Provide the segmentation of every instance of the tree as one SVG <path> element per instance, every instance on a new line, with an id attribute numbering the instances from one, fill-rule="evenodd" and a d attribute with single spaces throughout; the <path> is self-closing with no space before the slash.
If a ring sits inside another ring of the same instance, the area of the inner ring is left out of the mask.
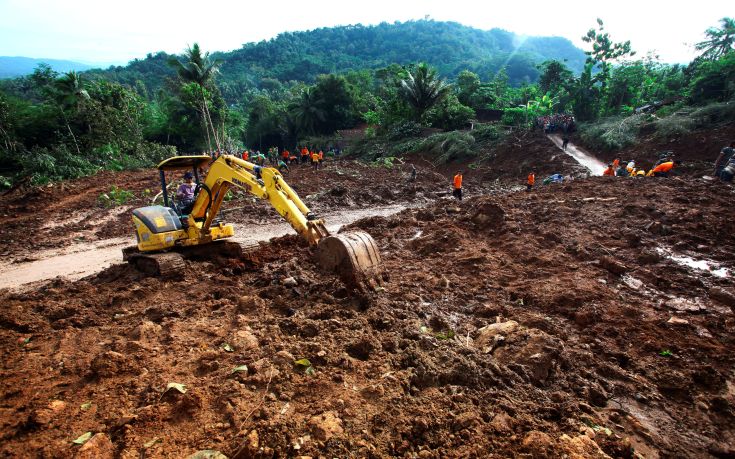
<path id="1" fill-rule="evenodd" d="M 300 96 L 289 108 L 293 115 L 302 133 L 309 135 L 313 135 L 316 131 L 316 127 L 326 119 L 326 114 L 324 108 L 324 100 L 312 87 L 305 87 Z"/>
<path id="2" fill-rule="evenodd" d="M 597 18 L 598 30 L 590 29 L 582 39 L 584 41 L 592 44 L 592 50 L 584 52 L 588 56 L 586 61 L 585 72 L 587 71 L 587 66 L 598 66 L 600 71 L 589 80 L 589 83 L 593 85 L 599 83 L 603 109 L 608 106 L 607 102 L 608 94 L 607 88 L 610 77 L 613 64 L 625 57 L 635 55 L 635 51 L 632 50 L 630 41 L 616 43 L 611 40 L 608 33 L 604 31 L 604 25 L 602 20 Z M 581 83 L 585 82 L 586 78 L 581 78 L 577 81 Z M 587 91 L 591 88 L 583 88 L 583 91 Z"/>
<path id="3" fill-rule="evenodd" d="M 222 64 L 222 60 L 211 60 L 209 52 L 203 54 L 198 43 L 194 43 L 193 45 L 185 50 L 183 56 L 185 60 L 182 61 L 175 57 L 170 57 L 168 61 L 169 65 L 176 71 L 180 80 L 185 83 L 194 82 L 205 88 L 209 87 L 218 71 L 218 67 Z"/>
<path id="4" fill-rule="evenodd" d="M 721 28 L 712 27 L 706 30 L 705 34 L 707 39 L 694 45 L 696 50 L 703 51 L 699 58 L 707 60 L 717 60 L 722 56 L 735 50 L 735 19 L 727 17 L 720 19 Z"/>
<path id="5" fill-rule="evenodd" d="M 168 64 L 176 70 L 180 83 L 180 89 L 185 95 L 182 100 L 187 96 L 193 94 L 200 96 L 197 100 L 197 106 L 199 113 L 199 120 L 206 135 L 209 150 L 212 146 L 210 134 L 210 130 L 214 137 L 217 150 L 221 149 L 220 137 L 216 127 L 220 121 L 218 116 L 213 117 L 210 108 L 215 96 L 220 94 L 214 83 L 214 79 L 221 61 L 211 59 L 208 52 L 203 54 L 197 42 L 184 51 L 184 62 L 173 56 L 168 60 Z"/>
<path id="6" fill-rule="evenodd" d="M 472 107 L 476 107 L 476 94 L 480 87 L 481 83 L 479 76 L 471 71 L 463 70 L 457 77 L 458 96 L 457 96 L 459 101 L 466 106 Z"/>
<path id="7" fill-rule="evenodd" d="M 550 92 L 555 94 L 566 88 L 573 79 L 573 74 L 567 67 L 565 64 L 557 60 L 549 60 L 551 61 L 546 61 L 539 65 L 538 68 L 541 72 L 538 83 L 542 93 Z"/>
<path id="8" fill-rule="evenodd" d="M 408 104 L 412 107 L 417 121 L 421 120 L 424 113 L 444 98 L 450 91 L 450 86 L 443 81 L 438 79 L 436 70 L 431 68 L 426 63 L 420 63 L 413 72 L 408 72 L 407 78 L 401 81 L 400 94 Z"/>

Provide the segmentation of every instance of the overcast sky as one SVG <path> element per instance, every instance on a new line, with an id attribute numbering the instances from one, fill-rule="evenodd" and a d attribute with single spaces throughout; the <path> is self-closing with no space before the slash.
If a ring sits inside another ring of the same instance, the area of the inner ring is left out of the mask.
<path id="1" fill-rule="evenodd" d="M 701 0 L 688 2 L 685 8 L 670 0 L 559 1 L 513 0 L 494 1 L 436 0 L 375 0 L 355 2 L 341 0 L 256 1 L 124 0 L 0 0 L 0 55 L 64 59 L 95 63 L 123 63 L 156 51 L 179 53 L 189 44 L 197 42 L 208 51 L 227 51 L 239 48 L 244 43 L 269 39 L 285 31 L 300 31 L 323 27 L 361 23 L 365 25 L 430 17 L 438 21 L 453 21 L 484 30 L 497 27 L 520 34 L 543 36 L 564 36 L 585 50 L 581 37 L 594 25 L 597 17 L 602 18 L 613 41 L 629 40 L 640 56 L 654 49 L 664 62 L 689 62 L 695 55 L 692 44 L 702 39 L 704 30 L 717 25 L 720 18 L 735 15 L 733 0 Z"/>

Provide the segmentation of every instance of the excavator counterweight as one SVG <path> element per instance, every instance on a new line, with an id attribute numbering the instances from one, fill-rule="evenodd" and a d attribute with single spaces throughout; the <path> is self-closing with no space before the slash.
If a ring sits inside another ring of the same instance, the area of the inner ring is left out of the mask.
<path id="1" fill-rule="evenodd" d="M 274 208 L 310 245 L 315 246 L 318 263 L 323 269 L 334 272 L 350 287 L 362 290 L 378 287 L 382 280 L 382 263 L 376 243 L 369 234 L 359 231 L 331 235 L 322 220 L 315 217 L 276 169 L 258 166 L 233 156 L 225 155 L 212 162 L 208 156 L 175 156 L 159 164 L 164 201 L 164 206 L 152 206 L 135 209 L 132 217 L 136 228 L 137 246 L 124 250 L 124 258 L 147 274 L 174 277 L 185 267 L 182 256 L 204 253 L 237 257 L 243 250 L 232 250 L 232 243 L 225 240 L 235 235 L 233 226 L 217 220 L 222 202 L 230 187 L 239 187 L 257 197 L 267 200 Z M 197 198 L 186 206 L 169 197 L 166 182 L 165 171 L 191 169 L 197 183 Z M 200 181 L 199 173 L 208 164 L 209 169 L 204 179 Z"/>

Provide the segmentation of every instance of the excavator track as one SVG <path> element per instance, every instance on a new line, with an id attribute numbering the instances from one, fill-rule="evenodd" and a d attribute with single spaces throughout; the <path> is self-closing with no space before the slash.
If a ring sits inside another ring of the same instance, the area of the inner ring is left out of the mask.
<path id="1" fill-rule="evenodd" d="M 181 254 L 172 252 L 166 253 L 152 253 L 154 254 L 140 253 L 131 255 L 128 260 L 135 268 L 148 276 L 159 276 L 163 278 L 179 278 L 183 276 L 185 268 L 184 258 Z"/>

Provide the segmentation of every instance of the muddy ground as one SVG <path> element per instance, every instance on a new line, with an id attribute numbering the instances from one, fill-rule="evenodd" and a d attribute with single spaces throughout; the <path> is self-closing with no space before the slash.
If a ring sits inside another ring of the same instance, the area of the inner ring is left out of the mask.
<path id="1" fill-rule="evenodd" d="M 1 232 L 6 243 L 0 249 L 5 261 L 21 262 L 33 260 L 31 252 L 68 246 L 75 243 L 98 241 L 118 237 L 133 236 L 130 210 L 150 204 L 161 188 L 157 170 L 141 170 L 121 172 L 106 171 L 90 177 L 38 187 L 24 187 L 0 196 L 0 215 L 5 220 Z M 327 161 L 318 173 L 306 166 L 294 166 L 285 178 L 312 210 L 318 213 L 349 208 L 360 208 L 396 202 L 420 203 L 434 197 L 435 191 L 449 193 L 449 181 L 430 167 L 419 165 L 416 181 L 408 184 L 408 165 L 401 165 L 391 168 L 369 166 L 355 161 Z M 232 199 L 224 204 L 226 221 L 242 225 L 281 221 L 279 217 L 267 203 L 233 189 Z M 122 205 L 108 203 L 101 195 L 114 196 L 111 192 L 112 186 L 131 194 Z M 166 180 L 176 180 L 177 187 L 182 174 L 169 173 Z M 30 243 L 26 243 L 30 231 L 35 235 Z M 161 204 L 161 197 L 155 203 Z"/>
<path id="2" fill-rule="evenodd" d="M 295 236 L 278 237 L 242 259 L 189 260 L 183 279 L 146 278 L 122 263 L 76 283 L 60 279 L 26 292 L 0 291 L 0 455 L 7 457 L 185 457 L 200 450 L 217 450 L 230 457 L 732 457 L 735 453 L 735 287 L 735 222 L 729 213 L 734 188 L 705 180 L 592 178 L 533 190 L 472 197 L 461 203 L 441 196 L 447 188 L 437 177 L 435 185 L 426 184 L 427 205 L 387 217 L 366 218 L 352 225 L 373 235 L 383 255 L 385 275 L 382 287 L 371 293 L 350 292 L 336 276 L 321 271 L 313 262 L 313 251 Z M 72 442 L 86 432 L 96 435 L 82 447 Z M 559 151 L 553 146 L 537 153 L 549 158 Z M 347 184 L 349 197 L 357 200 L 355 186 Z M 323 191 L 302 186 L 301 195 Z M 359 186 L 374 191 L 375 182 Z"/>

